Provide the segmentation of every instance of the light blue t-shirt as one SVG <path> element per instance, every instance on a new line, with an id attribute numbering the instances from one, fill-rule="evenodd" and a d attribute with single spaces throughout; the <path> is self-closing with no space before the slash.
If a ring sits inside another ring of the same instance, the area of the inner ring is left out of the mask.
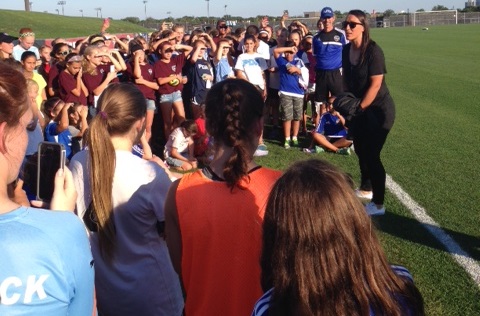
<path id="1" fill-rule="evenodd" d="M 0 315 L 47 315 L 51 316 L 62 315 L 79 316 L 92 315 L 94 300 L 94 273 L 93 260 L 86 232 L 80 220 L 71 212 L 52 211 L 25 207 L 21 207 L 11 212 L 0 215 Z"/>

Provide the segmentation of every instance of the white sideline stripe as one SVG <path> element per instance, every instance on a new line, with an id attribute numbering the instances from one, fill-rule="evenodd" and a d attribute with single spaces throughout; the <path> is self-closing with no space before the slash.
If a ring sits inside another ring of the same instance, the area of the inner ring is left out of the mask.
<path id="1" fill-rule="evenodd" d="M 478 287 L 480 287 L 480 265 L 473 259 L 441 228 L 439 224 L 434 221 L 426 212 L 425 209 L 416 202 L 387 174 L 386 179 L 386 186 L 397 198 L 402 204 L 406 206 L 415 218 L 444 246 L 455 260 L 471 277 Z"/>

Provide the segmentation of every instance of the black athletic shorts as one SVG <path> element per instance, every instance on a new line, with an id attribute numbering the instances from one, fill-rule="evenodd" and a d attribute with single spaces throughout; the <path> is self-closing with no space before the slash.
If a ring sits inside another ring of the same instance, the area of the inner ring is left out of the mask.
<path id="1" fill-rule="evenodd" d="M 317 102 L 321 102 L 325 103 L 330 96 L 335 96 L 339 95 L 344 92 L 343 87 L 342 68 L 334 70 L 316 70 L 316 77 L 315 100 Z"/>

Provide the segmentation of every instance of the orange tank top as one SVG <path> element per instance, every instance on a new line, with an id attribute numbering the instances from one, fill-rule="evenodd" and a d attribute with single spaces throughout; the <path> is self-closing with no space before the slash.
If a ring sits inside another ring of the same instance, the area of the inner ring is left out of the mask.
<path id="1" fill-rule="evenodd" d="M 232 192 L 225 182 L 210 180 L 200 171 L 184 176 L 179 183 L 176 195 L 177 212 L 182 239 L 182 279 L 186 294 L 185 309 L 186 315 L 218 315 L 241 316 L 250 315 L 257 299 L 263 294 L 260 284 L 260 262 L 262 225 L 267 198 L 274 183 L 280 176 L 281 172 L 263 168 L 259 168 L 250 173 L 250 182 L 243 181 L 243 189 L 235 188 Z"/>

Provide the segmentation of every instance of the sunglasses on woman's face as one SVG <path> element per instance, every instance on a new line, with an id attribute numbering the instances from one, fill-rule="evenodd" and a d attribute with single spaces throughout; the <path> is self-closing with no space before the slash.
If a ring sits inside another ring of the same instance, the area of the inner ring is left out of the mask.
<path id="1" fill-rule="evenodd" d="M 57 54 L 59 55 L 66 56 L 71 52 L 68 50 L 66 51 L 58 52 Z"/>
<path id="2" fill-rule="evenodd" d="M 342 28 L 345 29 L 346 29 L 347 26 L 349 26 L 349 28 L 353 30 L 357 25 L 363 25 L 362 23 L 354 22 L 343 21 L 342 24 Z"/>

